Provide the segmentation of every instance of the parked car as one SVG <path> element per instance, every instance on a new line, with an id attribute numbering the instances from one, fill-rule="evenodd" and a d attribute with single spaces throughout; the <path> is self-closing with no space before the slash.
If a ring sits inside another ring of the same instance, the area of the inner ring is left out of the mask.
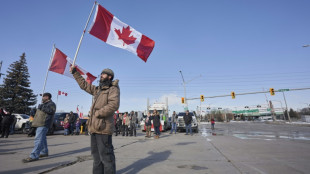
<path id="1" fill-rule="evenodd" d="M 53 135 L 54 133 L 54 131 L 61 130 L 65 129 L 63 127 L 64 120 L 67 114 L 70 114 L 70 112 L 58 112 L 54 114 L 54 118 L 52 127 L 49 129 L 48 133 L 49 135 Z M 72 113 L 74 114 L 76 118 L 78 118 L 78 114 L 76 113 Z"/>
<path id="2" fill-rule="evenodd" d="M 29 130 L 29 115 L 23 114 L 18 114 L 14 113 L 11 115 L 14 115 L 16 119 L 16 121 L 15 130 L 20 131 L 22 131 L 22 133 L 27 133 Z"/>
<path id="3" fill-rule="evenodd" d="M 186 130 L 186 128 L 185 123 L 183 118 L 185 114 L 185 112 L 182 112 L 178 113 L 177 129 L 180 132 Z M 195 115 L 194 112 L 189 112 L 189 115 L 192 116 L 192 131 L 198 133 L 198 123 Z"/>

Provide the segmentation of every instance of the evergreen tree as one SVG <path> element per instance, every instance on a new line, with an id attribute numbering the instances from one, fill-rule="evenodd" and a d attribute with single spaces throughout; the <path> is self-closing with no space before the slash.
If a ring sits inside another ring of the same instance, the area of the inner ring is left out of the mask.
<path id="1" fill-rule="evenodd" d="M 25 53 L 23 53 L 19 61 L 16 61 L 10 65 L 9 69 L 8 69 L 6 77 L 4 78 L 4 82 L 0 87 L 0 106 L 4 108 L 8 108 L 11 112 L 20 113 L 29 113 L 30 109 L 30 105 L 31 106 L 35 105 L 37 101 L 32 89 L 30 89 L 30 83 L 29 79 L 30 75 L 29 74 L 25 56 Z"/>

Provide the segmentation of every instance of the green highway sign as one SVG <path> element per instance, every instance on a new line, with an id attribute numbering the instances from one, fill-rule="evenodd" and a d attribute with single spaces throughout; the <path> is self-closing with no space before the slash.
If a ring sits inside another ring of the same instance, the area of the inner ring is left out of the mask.
<path id="1" fill-rule="evenodd" d="M 289 89 L 279 89 L 278 91 L 280 92 L 289 91 Z"/>
<path id="2" fill-rule="evenodd" d="M 250 110 L 243 110 L 233 111 L 231 112 L 237 114 L 242 113 L 252 113 L 259 112 L 259 110 L 257 109 L 254 109 Z"/>

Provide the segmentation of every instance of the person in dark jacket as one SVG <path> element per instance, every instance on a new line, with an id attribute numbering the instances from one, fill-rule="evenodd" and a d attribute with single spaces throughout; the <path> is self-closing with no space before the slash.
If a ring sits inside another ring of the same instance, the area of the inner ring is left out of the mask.
<path id="1" fill-rule="evenodd" d="M 153 122 L 155 133 L 155 139 L 158 139 L 160 134 L 160 116 L 156 109 L 154 109 L 153 116 Z"/>
<path id="2" fill-rule="evenodd" d="M 42 104 L 39 105 L 32 123 L 32 126 L 37 128 L 36 133 L 34 144 L 34 148 L 29 157 L 23 160 L 24 163 L 35 161 L 39 159 L 40 158 L 49 156 L 48 155 L 48 149 L 46 137 L 48 130 L 52 125 L 53 124 L 53 120 L 56 109 L 56 107 L 55 103 L 51 100 L 52 96 L 50 93 L 44 93 L 42 99 Z"/>
<path id="3" fill-rule="evenodd" d="M 122 128 L 122 113 L 119 113 L 117 117 L 117 122 L 116 122 L 118 130 L 117 128 L 117 134 L 120 134 L 121 136 Z"/>
<path id="4" fill-rule="evenodd" d="M 69 115 L 69 123 L 70 125 L 69 130 L 69 134 L 74 135 L 75 122 L 76 120 L 75 116 L 72 111 L 71 111 Z"/>
<path id="5" fill-rule="evenodd" d="M 10 116 L 11 120 L 10 131 L 10 135 L 13 135 L 15 132 L 15 128 L 17 121 L 17 117 L 16 119 L 15 115 L 10 115 L 11 117 Z"/>
<path id="6" fill-rule="evenodd" d="M 134 112 L 135 111 L 131 111 L 130 116 L 130 128 L 131 126 L 130 132 L 130 136 L 135 136 L 136 138 L 136 131 L 137 117 Z"/>
<path id="7" fill-rule="evenodd" d="M 30 128 L 28 135 L 28 137 L 30 137 L 35 136 L 36 128 L 37 127 L 32 127 L 32 123 L 36 112 L 36 108 L 34 107 L 30 112 L 30 116 L 29 120 Z"/>
<path id="8" fill-rule="evenodd" d="M 151 133 L 152 121 L 152 117 L 150 113 L 149 111 L 145 119 L 146 136 L 144 137 L 150 138 L 151 137 Z"/>
<path id="9" fill-rule="evenodd" d="M 193 135 L 192 132 L 191 124 L 192 122 L 192 116 L 190 115 L 188 110 L 187 110 L 184 117 L 184 121 L 186 126 L 186 135 L 188 135 L 188 130 L 190 130 L 190 134 Z"/>
<path id="10" fill-rule="evenodd" d="M 10 110 L 6 109 L 6 114 L 3 110 L 2 112 L 3 118 L 1 122 L 2 133 L 0 138 L 8 138 L 10 131 L 10 127 L 13 121 L 12 117 L 11 112 Z"/>

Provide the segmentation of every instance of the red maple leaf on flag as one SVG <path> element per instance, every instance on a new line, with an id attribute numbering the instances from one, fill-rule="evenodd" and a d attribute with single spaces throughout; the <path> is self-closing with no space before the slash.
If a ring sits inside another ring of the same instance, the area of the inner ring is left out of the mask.
<path id="1" fill-rule="evenodd" d="M 122 33 L 120 30 L 116 29 L 115 30 L 115 31 L 117 34 L 119 38 L 119 40 L 123 40 L 124 44 L 123 42 L 123 47 L 125 43 L 128 45 L 135 43 L 135 40 L 138 39 L 132 36 L 129 37 L 129 35 L 130 35 L 132 31 L 130 31 L 130 26 L 128 26 L 125 28 L 123 27 Z"/>

